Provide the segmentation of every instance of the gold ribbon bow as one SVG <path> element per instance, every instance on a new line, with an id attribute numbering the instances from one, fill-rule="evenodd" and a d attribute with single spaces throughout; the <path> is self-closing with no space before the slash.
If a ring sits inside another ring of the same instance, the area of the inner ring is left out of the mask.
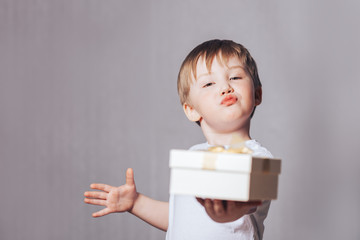
<path id="1" fill-rule="evenodd" d="M 250 148 L 246 147 L 245 142 L 240 136 L 239 134 L 235 134 L 235 132 L 232 136 L 232 139 L 230 145 L 228 149 L 225 149 L 225 147 L 220 145 L 218 146 L 214 146 L 209 148 L 208 151 L 213 152 L 233 153 L 250 154 L 253 152 Z"/>
<path id="2" fill-rule="evenodd" d="M 234 153 L 247 154 L 251 154 L 253 151 L 245 145 L 245 143 L 242 139 L 238 134 L 233 134 L 231 143 L 228 149 L 227 149 L 223 146 L 220 145 L 211 147 L 208 148 L 208 151 L 212 153 Z M 215 170 L 216 168 L 217 155 L 213 154 L 207 154 L 205 153 L 204 157 L 203 166 L 202 168 L 206 170 Z"/>

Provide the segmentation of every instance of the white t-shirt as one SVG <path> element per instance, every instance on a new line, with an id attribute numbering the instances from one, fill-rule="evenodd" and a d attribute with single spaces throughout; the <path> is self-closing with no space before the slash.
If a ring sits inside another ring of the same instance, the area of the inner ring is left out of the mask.
<path id="1" fill-rule="evenodd" d="M 264 228 L 263 222 L 267 215 L 270 204 L 270 201 L 266 201 L 261 204 L 253 214 L 246 215 L 235 221 L 226 223 L 218 223 L 213 221 L 207 214 L 203 206 L 199 204 L 194 196 L 180 195 L 171 195 L 169 202 L 169 223 L 166 238 L 168 240 L 223 240 L 246 239 L 254 239 L 258 240 L 262 239 Z M 255 140 L 246 141 L 246 146 L 253 150 L 253 155 L 263 157 L 272 157 L 271 153 L 263 147 Z M 205 150 L 211 146 L 207 143 L 203 143 L 191 147 L 190 150 Z"/>

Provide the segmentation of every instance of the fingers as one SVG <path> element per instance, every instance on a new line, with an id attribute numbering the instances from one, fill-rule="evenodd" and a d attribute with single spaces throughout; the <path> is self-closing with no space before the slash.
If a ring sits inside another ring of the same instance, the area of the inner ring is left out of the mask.
<path id="1" fill-rule="evenodd" d="M 250 210 L 245 214 L 251 214 L 255 212 L 256 212 L 257 208 L 258 207 L 252 207 L 254 208 L 250 208 Z"/>
<path id="2" fill-rule="evenodd" d="M 205 199 L 204 204 L 205 209 L 208 214 L 209 215 L 211 216 L 215 214 L 215 213 L 213 205 L 213 201 L 209 199 Z"/>
<path id="3" fill-rule="evenodd" d="M 230 212 L 234 211 L 234 210 L 236 206 L 235 201 L 227 201 L 227 212 Z"/>
<path id="4" fill-rule="evenodd" d="M 236 205 L 238 205 L 246 207 L 255 207 L 260 205 L 263 203 L 260 201 L 250 201 L 248 202 L 235 202 Z"/>
<path id="5" fill-rule="evenodd" d="M 84 196 L 89 198 L 104 199 L 106 200 L 107 198 L 107 193 L 103 192 L 96 192 L 98 191 L 91 192 L 87 191 L 89 192 L 85 192 L 84 195 Z"/>
<path id="6" fill-rule="evenodd" d="M 224 214 L 225 212 L 224 205 L 222 200 L 214 200 L 213 202 L 213 206 L 215 214 L 218 216 L 220 216 Z"/>
<path id="7" fill-rule="evenodd" d="M 260 201 L 250 201 L 246 203 L 256 206 L 262 205 L 262 202 Z"/>
<path id="8" fill-rule="evenodd" d="M 92 214 L 93 217 L 101 217 L 110 213 L 112 212 L 107 208 L 105 208 L 101 210 Z"/>
<path id="9" fill-rule="evenodd" d="M 134 179 L 134 175 L 133 170 L 132 168 L 128 168 L 126 172 L 126 184 L 129 185 L 133 185 L 135 184 Z"/>
<path id="10" fill-rule="evenodd" d="M 204 206 L 208 214 L 215 215 L 219 216 L 224 214 L 227 208 L 226 205 L 226 201 L 220 200 L 216 200 L 206 199 L 196 198 L 199 203 L 203 206 Z"/>
<path id="11" fill-rule="evenodd" d="M 86 198 L 85 197 L 84 202 L 89 204 L 98 205 L 105 206 L 106 204 L 106 200 L 96 199 Z"/>
<path id="12" fill-rule="evenodd" d="M 250 214 L 255 212 L 258 206 L 262 204 L 260 201 L 256 201 L 244 202 L 227 200 L 211 199 L 206 199 L 196 198 L 199 203 L 204 207 L 206 212 L 210 218 L 216 222 L 222 223 L 234 221 L 242 217 L 247 214 Z"/>
<path id="13" fill-rule="evenodd" d="M 201 198 L 196 198 L 197 201 L 203 206 L 204 206 L 205 200 Z"/>
<path id="14" fill-rule="evenodd" d="M 255 212 L 257 208 L 257 206 L 261 205 L 261 201 L 255 201 L 245 202 L 233 201 L 227 200 L 229 201 L 224 201 L 216 199 L 215 200 L 207 199 L 196 198 L 199 203 L 203 206 L 205 207 L 205 209 L 208 213 L 209 214 L 219 216 L 225 215 L 224 214 L 233 212 L 236 208 L 240 207 L 249 211 L 247 214 L 249 214 Z"/>
<path id="15" fill-rule="evenodd" d="M 244 209 L 244 214 L 251 214 L 255 212 L 256 212 L 258 206 L 262 204 L 262 202 L 260 201 L 241 202 L 239 202 L 229 201 L 228 203 L 235 209 L 237 207 L 242 207 L 240 208 Z M 231 211 L 230 208 L 229 211 Z"/>
<path id="16" fill-rule="evenodd" d="M 261 202 L 248 202 L 247 204 L 246 202 L 246 207 L 249 209 L 247 213 L 245 214 L 251 214 L 255 212 L 256 212 L 258 206 L 262 204 Z"/>
<path id="17" fill-rule="evenodd" d="M 94 183 L 90 185 L 90 188 L 100 190 L 107 192 L 110 192 L 113 187 L 109 185 L 106 184 Z"/>

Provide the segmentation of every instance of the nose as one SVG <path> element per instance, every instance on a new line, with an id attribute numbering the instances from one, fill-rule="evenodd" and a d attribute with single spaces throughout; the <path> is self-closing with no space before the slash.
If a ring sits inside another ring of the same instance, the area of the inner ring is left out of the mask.
<path id="1" fill-rule="evenodd" d="M 228 84 L 226 84 L 221 91 L 221 95 L 224 96 L 222 95 L 233 93 L 234 91 L 234 89 Z"/>

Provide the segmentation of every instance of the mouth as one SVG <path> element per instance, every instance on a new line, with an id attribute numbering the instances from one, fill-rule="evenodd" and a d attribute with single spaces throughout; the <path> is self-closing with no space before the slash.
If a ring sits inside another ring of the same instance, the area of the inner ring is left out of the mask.
<path id="1" fill-rule="evenodd" d="M 229 106 L 234 104 L 238 99 L 236 96 L 232 95 L 230 95 L 226 96 L 221 102 L 221 105 Z"/>

